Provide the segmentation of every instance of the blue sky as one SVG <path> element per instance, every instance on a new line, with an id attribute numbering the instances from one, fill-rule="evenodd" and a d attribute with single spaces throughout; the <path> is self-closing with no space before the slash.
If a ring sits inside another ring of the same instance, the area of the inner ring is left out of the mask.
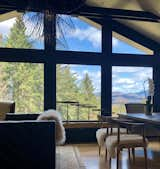
<path id="1" fill-rule="evenodd" d="M 72 28 L 67 27 L 67 29 L 63 29 L 65 34 L 65 38 L 67 42 L 68 47 L 64 49 L 66 50 L 77 51 L 99 52 L 101 52 L 101 29 L 97 29 L 94 27 L 85 22 L 84 21 L 74 17 L 71 18 L 74 26 L 74 28 L 70 27 Z M 145 54 L 144 52 L 132 46 L 128 45 L 128 44 L 113 37 L 113 43 L 112 41 L 113 48 L 113 52 L 116 53 L 128 53 L 141 54 Z M 64 23 L 60 26 L 64 27 Z M 58 35 L 56 36 L 60 37 L 61 36 L 57 33 Z M 66 18 L 66 16 L 63 16 L 61 17 Z M 57 32 L 59 32 L 58 30 Z M 62 48 L 61 50 L 63 50 Z"/>
<path id="2" fill-rule="evenodd" d="M 74 29 L 69 29 L 69 28 L 66 24 L 61 25 L 62 30 L 63 30 L 68 48 L 65 48 L 65 50 L 79 51 L 100 52 L 101 52 L 101 30 L 94 27 L 77 18 L 72 18 L 73 26 L 74 24 Z M 113 83 L 112 81 L 113 92 L 117 92 L 130 93 L 138 92 L 143 90 L 143 82 L 148 78 L 152 78 L 152 69 L 150 68 L 127 67 L 113 67 L 112 71 L 112 75 Z M 78 81 L 79 81 L 84 77 L 85 73 L 88 73 L 93 82 L 94 88 L 95 88 L 95 92 L 100 92 L 101 90 L 101 67 L 99 66 L 85 66 L 71 65 L 71 71 L 75 73 L 76 73 Z M 113 49 L 112 51 L 115 53 L 127 53 L 140 54 L 144 54 L 144 52 L 131 46 L 124 42 L 113 37 L 112 43 Z M 0 22 L 0 34 L 2 34 L 4 38 L 5 37 L 9 34 L 11 28 L 15 22 L 15 18 L 2 22 Z M 34 47 L 37 48 L 42 48 L 42 50 L 44 46 L 43 43 L 43 37 L 40 42 L 39 40 L 37 43 L 36 37 L 32 37 L 35 38 L 35 42 Z M 57 33 L 57 37 L 63 40 L 61 35 L 58 30 Z M 57 46 L 58 50 L 59 49 L 61 48 Z M 65 18 L 67 16 L 63 16 L 65 20 Z"/>
<path id="3" fill-rule="evenodd" d="M 79 51 L 100 52 L 101 52 L 101 30 L 99 30 L 95 28 L 81 20 L 76 18 L 73 18 L 72 20 L 75 26 L 75 30 L 74 31 L 70 30 L 64 33 L 68 34 L 65 36 L 68 46 L 68 48 L 64 50 Z M 148 78 L 152 78 L 152 68 L 134 67 L 113 67 L 112 72 L 112 81 L 113 79 L 112 86 L 112 91 L 115 92 L 132 93 L 136 92 L 140 92 L 144 90 L 144 88 L 143 84 Z M 70 65 L 72 71 L 77 74 L 78 81 L 79 80 L 80 80 L 84 77 L 85 73 L 88 73 L 94 84 L 95 90 L 95 92 L 100 92 L 101 90 L 101 67 L 99 66 L 88 66 Z M 113 37 L 112 43 L 113 49 L 112 51 L 115 53 L 124 53 L 141 54 L 145 54 L 144 52 L 124 42 Z M 147 88 L 147 84 L 145 83 L 146 88 Z"/>

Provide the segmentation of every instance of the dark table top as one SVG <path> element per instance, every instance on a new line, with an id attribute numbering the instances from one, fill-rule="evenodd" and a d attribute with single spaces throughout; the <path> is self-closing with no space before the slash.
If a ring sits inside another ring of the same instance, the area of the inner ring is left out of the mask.
<path id="1" fill-rule="evenodd" d="M 152 113 L 152 115 L 147 115 L 143 113 L 133 113 L 129 114 L 130 113 L 126 114 L 119 114 L 120 117 L 126 118 L 138 121 L 152 124 L 160 126 L 160 113 Z"/>

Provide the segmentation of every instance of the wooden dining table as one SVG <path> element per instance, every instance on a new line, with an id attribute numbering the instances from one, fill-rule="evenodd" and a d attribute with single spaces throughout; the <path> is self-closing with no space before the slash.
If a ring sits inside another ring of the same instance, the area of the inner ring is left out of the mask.
<path id="1" fill-rule="evenodd" d="M 143 113 L 133 113 L 123 114 L 119 114 L 119 117 L 130 119 L 138 122 L 142 122 L 146 124 L 149 124 L 154 125 L 154 126 L 159 128 L 160 126 L 160 113 L 159 113 L 155 112 L 157 113 L 152 113 L 152 115 L 147 115 Z"/>

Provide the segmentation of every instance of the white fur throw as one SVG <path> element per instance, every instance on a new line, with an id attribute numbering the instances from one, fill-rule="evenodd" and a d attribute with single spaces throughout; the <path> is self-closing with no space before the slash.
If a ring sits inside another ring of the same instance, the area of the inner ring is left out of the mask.
<path id="1" fill-rule="evenodd" d="M 63 126 L 61 117 L 59 112 L 55 111 L 57 110 L 49 109 L 51 110 L 48 110 L 44 112 L 38 116 L 37 120 L 41 121 L 42 120 L 55 120 L 56 124 L 56 133 L 55 131 L 56 135 L 55 137 L 56 141 L 56 145 L 60 145 L 64 144 L 66 139 L 64 126 Z"/>

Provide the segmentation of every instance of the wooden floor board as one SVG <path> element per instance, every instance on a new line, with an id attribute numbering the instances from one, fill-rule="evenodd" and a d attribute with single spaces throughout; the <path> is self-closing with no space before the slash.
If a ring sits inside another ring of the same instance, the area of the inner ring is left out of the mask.
<path id="1" fill-rule="evenodd" d="M 100 157 L 99 158 L 98 152 L 98 148 L 97 144 L 76 144 L 73 146 L 77 146 L 80 152 L 83 162 L 85 163 L 86 169 L 109 169 L 108 167 L 108 163 L 104 158 L 104 149 L 102 152 Z M 133 166 L 133 161 L 128 162 L 128 155 L 127 151 L 124 150 L 122 154 L 121 153 L 120 169 L 145 169 L 144 164 L 144 157 L 143 152 L 141 149 L 137 149 L 136 152 L 136 160 L 134 165 Z M 160 169 L 160 142 L 150 142 L 148 146 L 148 159 L 149 169 Z M 110 169 L 116 169 L 116 159 L 113 159 L 112 162 L 112 168 Z"/>

